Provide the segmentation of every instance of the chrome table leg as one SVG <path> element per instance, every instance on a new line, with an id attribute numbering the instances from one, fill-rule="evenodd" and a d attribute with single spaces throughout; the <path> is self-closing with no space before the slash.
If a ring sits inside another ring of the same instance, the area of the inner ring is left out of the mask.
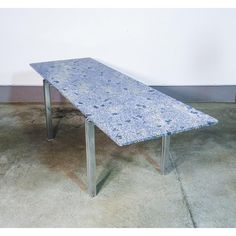
<path id="1" fill-rule="evenodd" d="M 43 81 L 44 91 L 44 101 L 46 117 L 46 121 L 47 133 L 48 140 L 52 140 L 54 138 L 53 135 L 52 117 L 51 100 L 51 93 L 50 84 L 45 80 Z"/>
<path id="2" fill-rule="evenodd" d="M 85 127 L 86 145 L 86 150 L 87 168 L 87 174 L 88 188 L 88 192 L 91 197 L 97 196 L 96 195 L 96 166 L 95 147 L 95 128 L 94 124 L 86 119 L 85 122 Z"/>
<path id="3" fill-rule="evenodd" d="M 169 159 L 170 152 L 169 148 L 170 150 L 170 135 L 167 135 L 162 137 L 162 149 L 161 160 L 160 167 L 162 176 L 163 175 L 165 175 L 166 161 L 168 159 Z"/>

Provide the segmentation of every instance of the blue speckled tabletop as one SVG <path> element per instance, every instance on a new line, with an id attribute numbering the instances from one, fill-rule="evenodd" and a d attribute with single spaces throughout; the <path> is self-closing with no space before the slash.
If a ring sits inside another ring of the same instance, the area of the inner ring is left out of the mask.
<path id="1" fill-rule="evenodd" d="M 48 81 L 55 87 L 77 108 L 90 120 L 120 146 L 126 145 L 142 141 L 154 139 L 169 134 L 173 134 L 212 125 L 217 123 L 216 119 L 193 108 L 131 78 L 91 58 L 76 59 L 36 63 L 30 64 L 42 77 Z"/>

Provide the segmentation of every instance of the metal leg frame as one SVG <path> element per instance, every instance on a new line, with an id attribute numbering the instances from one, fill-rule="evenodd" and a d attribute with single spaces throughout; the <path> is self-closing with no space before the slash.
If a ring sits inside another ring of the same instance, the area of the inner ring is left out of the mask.
<path id="1" fill-rule="evenodd" d="M 96 166 L 95 147 L 95 128 L 94 124 L 86 119 L 85 122 L 85 126 L 86 144 L 86 150 L 87 168 L 87 174 L 88 188 L 88 192 L 91 197 L 97 196 L 96 195 Z"/>
<path id="2" fill-rule="evenodd" d="M 91 197 L 97 196 L 96 195 L 96 168 L 95 145 L 95 128 L 94 124 L 86 119 L 85 122 L 86 145 L 87 170 L 88 192 Z M 46 116 L 46 120 L 47 134 L 48 140 L 52 140 L 54 138 L 53 133 L 52 119 L 51 98 L 51 90 L 50 88 L 51 86 L 45 79 L 43 83 L 44 87 L 44 100 Z M 170 153 L 169 149 L 170 145 L 170 135 L 167 135 L 162 137 L 162 151 L 160 167 L 162 176 L 163 175 L 165 175 L 166 163 L 166 161 L 169 157 Z"/>
<path id="3" fill-rule="evenodd" d="M 52 140 L 54 138 L 53 134 L 52 117 L 51 100 L 51 85 L 45 80 L 43 81 L 44 89 L 44 101 L 46 117 L 46 121 L 47 133 L 48 140 Z"/>
<path id="4" fill-rule="evenodd" d="M 162 151 L 161 160 L 160 167 L 162 176 L 163 175 L 165 175 L 166 165 L 166 160 L 170 159 L 169 158 L 170 152 L 169 148 L 170 150 L 170 135 L 167 135 L 162 137 Z"/>

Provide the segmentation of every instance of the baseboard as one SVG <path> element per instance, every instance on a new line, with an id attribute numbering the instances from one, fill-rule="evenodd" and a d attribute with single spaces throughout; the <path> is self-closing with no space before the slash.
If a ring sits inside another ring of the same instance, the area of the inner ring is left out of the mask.
<path id="1" fill-rule="evenodd" d="M 164 93 L 181 101 L 186 102 L 235 102 L 236 85 L 224 85 L 220 86 L 151 86 L 154 88 Z M 0 86 L 0 103 L 43 103 L 43 90 L 41 86 Z M 56 89 L 52 89 L 52 100 L 55 102 L 65 102 L 66 100 Z"/>
<path id="2" fill-rule="evenodd" d="M 151 86 L 158 90 L 164 93 L 181 101 L 186 102 L 235 102 L 236 96 L 236 85 L 216 85 L 212 86 Z"/>
<path id="3" fill-rule="evenodd" d="M 41 86 L 0 86 L 0 102 L 3 103 L 42 103 L 43 101 L 43 87 Z M 67 100 L 54 88 L 53 87 L 51 91 L 52 97 L 52 101 L 59 102 L 64 102 Z"/>

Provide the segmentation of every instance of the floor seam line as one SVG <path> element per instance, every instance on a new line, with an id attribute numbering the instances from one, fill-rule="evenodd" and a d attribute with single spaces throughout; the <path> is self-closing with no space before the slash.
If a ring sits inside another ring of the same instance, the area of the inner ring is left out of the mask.
<path id="1" fill-rule="evenodd" d="M 195 228 L 197 228 L 197 225 L 194 219 L 193 215 L 188 199 L 182 183 L 180 175 L 177 167 L 172 157 L 172 155 L 170 152 L 170 161 L 173 168 L 178 182 L 180 187 L 181 192 L 183 199 L 183 201 L 189 213 L 190 218 L 193 226 Z"/>

